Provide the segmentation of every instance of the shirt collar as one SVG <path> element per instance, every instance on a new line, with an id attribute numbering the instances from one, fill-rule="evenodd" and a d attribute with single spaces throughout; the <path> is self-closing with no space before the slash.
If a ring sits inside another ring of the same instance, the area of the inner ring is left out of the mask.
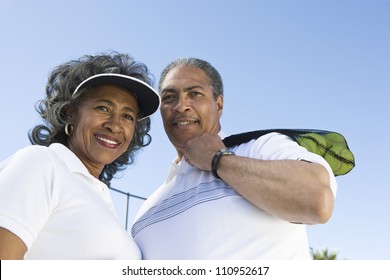
<path id="1" fill-rule="evenodd" d="M 59 159 L 65 163 L 71 172 L 80 173 L 88 177 L 92 177 L 94 178 L 89 172 L 85 165 L 82 162 L 71 150 L 62 144 L 58 143 L 54 143 L 49 146 L 50 150 L 51 149 L 58 155 Z"/>
<path id="2" fill-rule="evenodd" d="M 179 158 L 177 157 L 172 161 L 172 165 L 178 165 L 176 166 L 180 165 L 180 161 L 178 164 L 177 160 Z M 221 131 L 219 131 L 218 134 L 219 135 L 221 139 L 224 139 L 225 138 L 225 134 Z M 181 160 L 182 163 L 184 161 L 185 163 L 184 158 L 184 156 Z"/>
<path id="3" fill-rule="evenodd" d="M 177 163 L 177 157 L 171 162 L 171 166 L 168 177 L 167 182 L 171 181 L 175 176 L 181 172 L 187 172 L 185 171 L 189 168 L 193 168 L 184 160 L 184 157 L 182 157 L 181 161 Z M 219 131 L 218 135 L 223 139 L 225 138 L 225 134 L 221 131 Z"/>

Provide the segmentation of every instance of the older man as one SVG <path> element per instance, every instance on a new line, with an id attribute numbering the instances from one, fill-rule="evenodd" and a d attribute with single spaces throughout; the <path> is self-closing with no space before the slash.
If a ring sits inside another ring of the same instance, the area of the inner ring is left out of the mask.
<path id="1" fill-rule="evenodd" d="M 310 259 L 310 253 L 305 224 L 325 223 L 332 215 L 335 193 L 337 188 L 335 179 L 330 167 L 322 157 L 309 152 L 287 136 L 277 133 L 270 133 L 246 143 L 227 148 L 222 141 L 220 119 L 223 109 L 223 86 L 221 77 L 215 68 L 206 61 L 193 58 L 177 59 L 168 65 L 162 73 L 159 85 L 161 100 L 160 108 L 165 130 L 178 155 L 173 162 L 166 182 L 151 195 L 140 210 L 132 230 L 133 237 L 140 248 L 144 259 Z"/>

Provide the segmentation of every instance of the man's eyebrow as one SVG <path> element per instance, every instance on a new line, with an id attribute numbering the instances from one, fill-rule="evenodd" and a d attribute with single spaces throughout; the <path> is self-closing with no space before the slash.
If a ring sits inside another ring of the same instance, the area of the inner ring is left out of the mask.
<path id="1" fill-rule="evenodd" d="M 193 86 L 192 86 L 185 88 L 185 91 L 190 91 L 196 89 L 205 89 L 205 87 L 200 85 L 195 85 Z"/>
<path id="2" fill-rule="evenodd" d="M 173 93 L 177 93 L 179 91 L 176 87 L 172 86 L 173 87 L 168 87 L 163 89 L 161 93 L 162 94 L 169 92 Z M 205 89 L 205 87 L 201 85 L 191 85 L 193 86 L 189 86 L 185 88 L 184 89 L 185 93 L 186 92 L 196 89 Z"/>
<path id="3" fill-rule="evenodd" d="M 178 91 L 176 88 L 172 87 L 166 87 L 168 88 L 164 88 L 161 92 L 161 94 L 168 93 L 166 92 L 170 92 L 174 93 Z"/>

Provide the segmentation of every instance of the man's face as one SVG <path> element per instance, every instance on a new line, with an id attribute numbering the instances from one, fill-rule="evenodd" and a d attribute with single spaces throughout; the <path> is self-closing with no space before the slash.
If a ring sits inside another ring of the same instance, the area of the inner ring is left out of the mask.
<path id="1" fill-rule="evenodd" d="M 189 66 L 173 68 L 166 76 L 161 85 L 161 105 L 160 109 L 164 127 L 168 137 L 180 154 L 183 150 L 186 142 L 196 136 L 204 134 L 217 134 L 220 129 L 219 119 L 221 115 L 223 106 L 223 97 L 221 95 L 215 100 L 208 76 L 200 69 Z"/>

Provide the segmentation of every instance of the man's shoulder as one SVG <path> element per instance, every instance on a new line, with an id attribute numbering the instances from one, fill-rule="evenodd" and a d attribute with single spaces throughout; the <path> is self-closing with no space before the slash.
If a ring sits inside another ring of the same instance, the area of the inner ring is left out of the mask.
<path id="1" fill-rule="evenodd" d="M 246 139 L 248 140 L 241 142 L 243 143 L 236 143 L 238 144 L 232 147 L 238 148 L 236 147 L 245 148 L 250 148 L 253 146 L 273 146 L 282 144 L 286 144 L 295 143 L 295 141 L 288 136 L 284 134 L 277 132 L 271 132 L 265 134 L 258 137 L 254 137 L 251 139 Z"/>

